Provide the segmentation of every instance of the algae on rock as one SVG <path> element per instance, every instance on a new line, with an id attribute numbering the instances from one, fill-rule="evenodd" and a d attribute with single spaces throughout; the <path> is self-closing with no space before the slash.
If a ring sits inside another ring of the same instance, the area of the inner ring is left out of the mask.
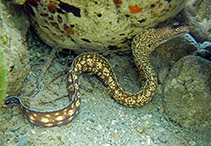
<path id="1" fill-rule="evenodd" d="M 5 58 L 4 47 L 5 49 L 7 42 L 8 44 L 7 40 L 8 39 L 4 37 L 4 33 L 1 28 L 0 32 L 0 105 L 4 105 L 3 104 L 3 102 L 5 98 L 7 87 L 8 77 L 9 71 L 8 73 L 8 68 L 6 64 Z M 0 20 L 1 24 L 0 22 L 0 25 L 2 28 L 2 21 Z M 1 106 L 0 107 L 0 115 L 2 111 L 1 109 Z"/>
<path id="2" fill-rule="evenodd" d="M 0 107 L 2 107 L 4 99 L 8 96 L 13 95 L 17 95 L 17 92 L 20 88 L 29 71 L 30 68 L 29 63 L 29 57 L 27 49 L 26 40 L 26 35 L 28 31 L 29 23 L 27 16 L 20 5 L 18 7 L 13 4 L 8 2 L 2 1 L 0 4 L 0 13 L 1 17 L 0 22 L 0 73 Z"/>

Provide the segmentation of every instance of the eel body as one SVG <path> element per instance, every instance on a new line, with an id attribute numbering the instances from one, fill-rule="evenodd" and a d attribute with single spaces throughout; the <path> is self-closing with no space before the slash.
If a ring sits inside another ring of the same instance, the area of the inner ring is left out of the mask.
<path id="1" fill-rule="evenodd" d="M 166 27 L 155 29 L 148 29 L 141 33 L 136 35 L 132 43 L 132 47 L 133 57 L 136 65 L 138 69 L 142 76 L 144 83 L 142 88 L 138 92 L 132 93 L 125 91 L 119 83 L 115 74 L 111 66 L 107 60 L 102 56 L 95 53 L 85 53 L 81 54 L 74 59 L 69 70 L 68 75 L 68 79 L 67 86 L 71 99 L 70 103 L 65 107 L 61 109 L 54 111 L 47 111 L 45 112 L 32 110 L 25 106 L 18 97 L 13 96 L 9 97 L 5 100 L 5 105 L 12 104 L 18 104 L 21 108 L 24 114 L 28 121 L 32 123 L 33 125 L 47 127 L 53 126 L 57 126 L 69 123 L 78 113 L 80 108 L 81 101 L 81 97 L 79 89 L 78 80 L 79 75 L 84 72 L 92 72 L 101 78 L 103 82 L 107 85 L 110 90 L 113 97 L 117 102 L 125 106 L 132 107 L 138 107 L 143 105 L 150 101 L 156 90 L 157 86 L 157 79 L 156 74 L 151 65 L 149 61 L 149 55 L 156 47 L 165 42 L 173 38 L 177 37 L 186 33 L 188 33 L 188 26 L 179 26 L 177 27 Z"/>

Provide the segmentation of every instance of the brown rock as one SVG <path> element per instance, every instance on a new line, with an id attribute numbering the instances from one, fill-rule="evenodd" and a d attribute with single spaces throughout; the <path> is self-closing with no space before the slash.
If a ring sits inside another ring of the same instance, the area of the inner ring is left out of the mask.
<path id="1" fill-rule="evenodd" d="M 179 60 L 174 66 L 171 70 L 170 73 L 165 82 L 164 89 L 164 93 L 163 102 L 165 110 L 170 119 L 177 123 L 183 127 L 193 129 L 200 132 L 210 133 L 211 127 L 211 87 L 211 62 L 207 60 L 197 56 L 186 56 Z"/>

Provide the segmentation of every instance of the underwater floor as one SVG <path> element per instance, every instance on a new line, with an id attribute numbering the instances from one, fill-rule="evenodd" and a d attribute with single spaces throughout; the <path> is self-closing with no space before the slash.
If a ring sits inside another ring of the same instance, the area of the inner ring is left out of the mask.
<path id="1" fill-rule="evenodd" d="M 173 145 L 177 146 L 180 145 L 184 146 L 189 145 L 193 146 L 200 145 L 209 145 L 210 143 L 206 134 L 200 134 L 190 129 L 186 129 L 168 119 L 163 107 L 162 100 L 163 95 L 162 92 L 163 85 L 159 84 L 158 88 L 151 102 L 144 106 L 139 108 L 133 108 L 125 107 L 117 103 L 111 96 L 108 89 L 92 73 L 82 74 L 79 79 L 80 89 L 82 101 L 81 106 L 80 113 L 67 125 L 56 127 L 47 128 L 34 126 L 25 119 L 20 109 L 16 106 L 3 108 L 3 114 L 0 123 L 0 141 L 1 145 L 13 146 L 16 145 L 21 146 L 32 145 L 36 146 L 47 145 L 70 145 L 74 146 L 93 145 L 111 146 L 112 145 L 130 146 L 147 145 L 160 145 L 165 146 Z M 56 110 L 68 104 L 69 100 L 66 85 L 67 80 L 66 75 L 71 62 L 75 56 L 67 53 L 61 52 L 55 55 L 50 64 L 48 60 L 52 49 L 34 39 L 29 50 L 32 56 L 31 61 L 32 69 L 27 77 L 19 94 L 26 105 L 33 109 L 42 110 Z M 133 62 L 132 54 L 124 55 L 119 55 L 113 54 L 107 57 L 115 72 L 119 81 L 126 90 L 131 91 L 138 91 L 141 83 L 137 79 L 138 77 L 137 70 Z M 40 79 L 43 70 L 48 69 L 42 79 Z"/>

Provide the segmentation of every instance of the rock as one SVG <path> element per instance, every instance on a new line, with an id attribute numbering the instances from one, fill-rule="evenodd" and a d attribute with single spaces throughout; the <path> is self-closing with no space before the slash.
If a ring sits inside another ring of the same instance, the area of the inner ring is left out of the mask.
<path id="1" fill-rule="evenodd" d="M 173 17 L 185 7 L 186 0 L 173 0 L 169 1 L 165 0 L 153 0 L 140 2 L 139 0 L 123 1 L 111 1 L 113 0 L 106 1 L 102 0 L 96 1 L 80 1 L 76 0 L 68 1 L 63 0 L 59 1 L 53 0 L 46 0 L 42 1 L 27 1 L 26 5 L 28 9 L 29 17 L 31 19 L 32 25 L 35 29 L 35 31 L 42 40 L 51 47 L 55 47 L 69 49 L 76 51 L 78 53 L 90 51 L 94 51 L 100 53 L 109 54 L 112 52 L 116 52 L 130 50 L 128 44 L 130 44 L 132 38 L 139 32 L 146 28 L 153 27 L 166 20 Z"/>
<path id="2" fill-rule="evenodd" d="M 210 34 L 211 26 L 211 13 L 210 9 L 211 1 L 209 0 L 190 0 L 187 4 L 187 6 L 183 12 L 184 16 L 186 17 L 185 19 L 186 23 L 190 25 L 191 27 L 191 35 L 196 39 L 198 43 L 202 43 L 205 41 L 210 41 L 211 39 L 211 32 Z"/>
<path id="3" fill-rule="evenodd" d="M 205 49 L 211 52 L 211 41 L 206 41 L 201 44 L 199 44 L 199 49 Z"/>
<path id="4" fill-rule="evenodd" d="M 199 50 L 197 50 L 192 54 L 195 56 L 199 56 L 208 60 L 211 61 L 211 42 L 210 41 L 206 41 L 202 43 L 199 43 L 197 49 Z"/>
<path id="5" fill-rule="evenodd" d="M 196 53 L 195 51 L 193 55 L 198 56 L 199 56 L 210 61 L 211 61 L 211 52 L 205 49 L 200 49 L 196 51 Z"/>
<path id="6" fill-rule="evenodd" d="M 204 19 L 210 19 L 211 13 L 210 9 L 211 1 L 209 0 L 196 0 L 198 1 L 194 1 L 193 4 L 193 5 L 197 12 L 198 16 L 199 17 L 203 20 Z"/>
<path id="7" fill-rule="evenodd" d="M 29 61 L 29 56 L 27 52 L 26 35 L 28 31 L 29 23 L 27 15 L 24 12 L 22 7 L 18 6 L 18 7 L 8 2 L 2 1 L 0 4 L 1 9 L 0 10 L 1 17 L 0 22 L 0 58 L 1 56 L 0 63 L 0 98 L 1 96 L 0 103 L 0 108 L 3 103 L 3 100 L 7 95 L 16 94 L 22 85 L 22 84 L 28 73 L 30 66 L 28 65 Z"/>
<path id="8" fill-rule="evenodd" d="M 30 138 L 29 136 L 26 136 L 22 137 L 22 138 L 19 144 L 17 145 L 19 146 L 23 146 L 27 145 L 28 142 Z"/>
<path id="9" fill-rule="evenodd" d="M 171 40 L 157 47 L 150 55 L 150 61 L 158 74 L 158 79 L 159 83 L 163 83 L 172 66 L 181 58 L 187 55 L 192 55 L 197 49 L 198 44 L 197 43 L 193 37 L 189 34 L 187 34 L 182 36 Z"/>
<path id="10" fill-rule="evenodd" d="M 199 132 L 204 132 L 210 134 L 211 126 L 211 85 L 211 62 L 207 60 L 197 56 L 191 56 L 191 55 L 182 58 L 177 62 L 171 70 L 168 77 L 165 81 L 164 88 L 164 93 L 163 102 L 166 114 L 168 115 L 170 119 L 185 128 L 190 128 L 195 130 Z"/>

